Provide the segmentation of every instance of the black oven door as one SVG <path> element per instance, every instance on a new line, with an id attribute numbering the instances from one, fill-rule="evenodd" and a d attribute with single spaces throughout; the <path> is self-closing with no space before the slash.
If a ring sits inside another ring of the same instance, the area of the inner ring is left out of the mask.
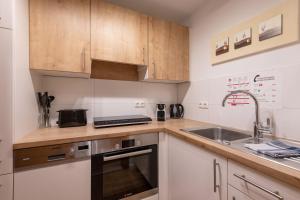
<path id="1" fill-rule="evenodd" d="M 92 157 L 92 200 L 117 200 L 126 198 L 147 191 L 155 189 L 158 187 L 158 155 L 157 144 L 153 145 L 136 147 L 100 154 L 94 155 Z"/>

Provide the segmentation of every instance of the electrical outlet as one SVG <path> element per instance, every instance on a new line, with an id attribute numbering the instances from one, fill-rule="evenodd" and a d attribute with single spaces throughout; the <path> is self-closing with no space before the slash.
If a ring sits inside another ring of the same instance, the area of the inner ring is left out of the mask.
<path id="1" fill-rule="evenodd" d="M 201 101 L 198 105 L 198 108 L 201 109 L 202 109 L 203 105 Z"/>
<path id="2" fill-rule="evenodd" d="M 204 109 L 208 109 L 209 104 L 208 101 L 203 101 L 203 105 Z"/>
<path id="3" fill-rule="evenodd" d="M 135 108 L 145 108 L 145 102 L 143 101 L 136 101 L 135 104 Z"/>
<path id="4" fill-rule="evenodd" d="M 208 101 L 202 101 L 200 102 L 198 107 L 200 108 L 198 109 L 208 109 L 209 104 Z"/>
<path id="5" fill-rule="evenodd" d="M 140 108 L 140 102 L 136 102 L 135 104 L 135 108 Z"/>

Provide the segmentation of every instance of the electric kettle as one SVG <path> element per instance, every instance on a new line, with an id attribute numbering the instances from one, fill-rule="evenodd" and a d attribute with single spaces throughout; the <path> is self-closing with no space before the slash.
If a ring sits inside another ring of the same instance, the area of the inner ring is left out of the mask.
<path id="1" fill-rule="evenodd" d="M 171 104 L 170 107 L 170 118 L 176 119 L 183 118 L 184 116 L 184 109 L 183 105 L 179 104 Z"/>

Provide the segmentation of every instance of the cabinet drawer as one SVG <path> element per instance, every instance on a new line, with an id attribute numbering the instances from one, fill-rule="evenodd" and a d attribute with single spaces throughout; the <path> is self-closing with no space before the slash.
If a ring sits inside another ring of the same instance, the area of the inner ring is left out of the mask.
<path id="1" fill-rule="evenodd" d="M 229 185 L 228 188 L 228 200 L 251 200 L 250 198 L 238 190 Z"/>
<path id="2" fill-rule="evenodd" d="M 3 200 L 12 200 L 13 198 L 13 178 L 12 174 L 10 174 L 6 175 L 0 176 L 0 199 Z"/>
<path id="3" fill-rule="evenodd" d="M 0 28 L 12 28 L 12 0 L 0 0 Z"/>
<path id="4" fill-rule="evenodd" d="M 271 177 L 269 177 L 259 172 L 245 166 L 243 166 L 232 161 L 228 161 L 228 184 L 239 190 L 250 198 L 257 200 L 274 200 L 278 199 L 291 200 L 298 200 L 300 196 L 300 189 L 296 188 L 292 186 L 279 181 Z"/>

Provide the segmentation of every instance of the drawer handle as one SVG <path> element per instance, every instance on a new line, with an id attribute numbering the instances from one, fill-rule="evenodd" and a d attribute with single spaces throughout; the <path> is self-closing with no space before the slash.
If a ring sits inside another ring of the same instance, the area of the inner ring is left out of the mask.
<path id="1" fill-rule="evenodd" d="M 64 154 L 57 154 L 59 155 L 54 155 L 48 156 L 48 162 L 58 161 L 65 160 L 66 159 L 66 155 Z"/>
<path id="2" fill-rule="evenodd" d="M 274 192 L 269 190 L 255 183 L 254 183 L 250 180 L 245 177 L 245 175 L 240 175 L 234 174 L 234 176 L 257 188 L 267 193 L 280 200 L 281 200 L 285 199 L 283 197 L 278 194 L 280 193 L 276 191 Z"/>

